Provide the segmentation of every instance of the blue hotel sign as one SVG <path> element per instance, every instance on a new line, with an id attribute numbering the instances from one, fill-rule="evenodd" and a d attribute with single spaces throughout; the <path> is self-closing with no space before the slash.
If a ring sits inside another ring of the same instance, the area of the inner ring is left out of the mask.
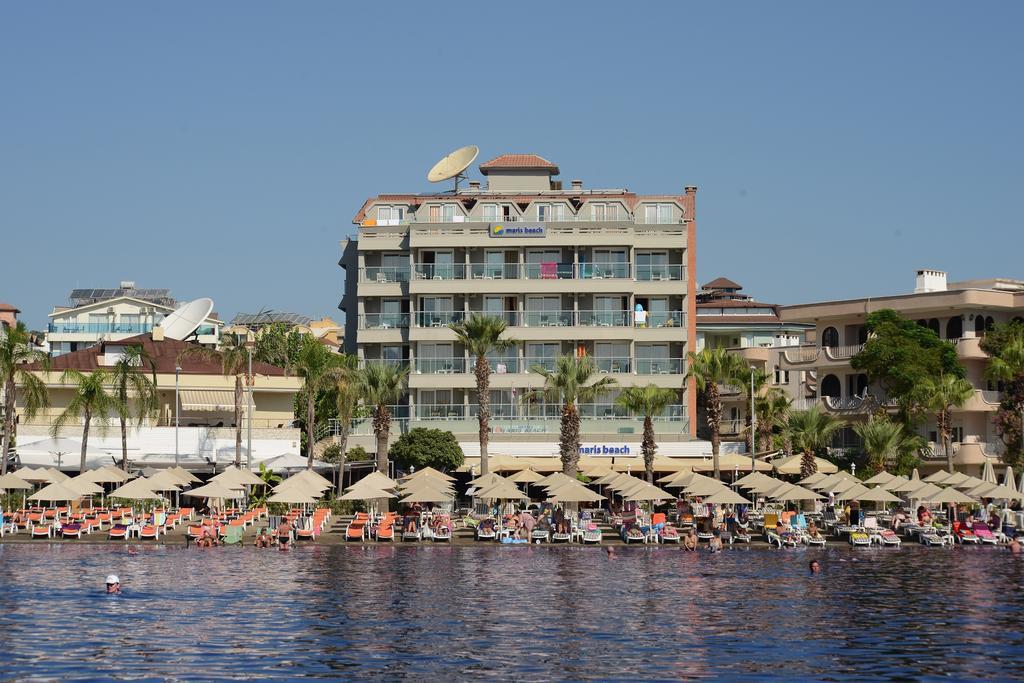
<path id="1" fill-rule="evenodd" d="M 606 456 L 627 455 L 631 454 L 630 445 L 620 445 L 596 444 L 589 446 L 580 445 L 579 452 L 580 455 L 597 455 Z"/>
<path id="2" fill-rule="evenodd" d="M 533 238 L 546 236 L 546 225 L 543 223 L 518 223 L 512 224 L 494 223 L 490 225 L 489 233 L 491 237 L 503 238 L 506 237 L 518 237 Z"/>

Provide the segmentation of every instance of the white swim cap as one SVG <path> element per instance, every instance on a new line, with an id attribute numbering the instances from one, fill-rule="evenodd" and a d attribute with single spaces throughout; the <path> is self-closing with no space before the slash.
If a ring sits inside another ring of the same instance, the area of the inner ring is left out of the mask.
<path id="1" fill-rule="evenodd" d="M 106 577 L 106 584 L 109 585 L 116 584 L 120 583 L 118 576 L 111 574 Z"/>

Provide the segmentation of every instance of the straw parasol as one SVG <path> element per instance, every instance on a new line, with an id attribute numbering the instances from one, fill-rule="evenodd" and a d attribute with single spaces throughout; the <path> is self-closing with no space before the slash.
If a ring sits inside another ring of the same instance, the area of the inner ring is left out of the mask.
<path id="1" fill-rule="evenodd" d="M 751 502 L 739 494 L 732 490 L 727 488 L 722 488 L 724 489 L 711 495 L 704 499 L 704 503 L 715 504 L 751 504 Z"/>
<path id="2" fill-rule="evenodd" d="M 535 485 L 547 488 L 552 485 L 560 483 L 569 482 L 579 483 L 578 480 L 561 472 L 553 472 L 553 473 L 542 478 L 534 482 Z M 608 477 L 616 478 L 623 476 L 629 476 L 618 473 L 609 473 Z"/>
<path id="3" fill-rule="evenodd" d="M 303 491 L 295 490 L 285 491 L 275 493 L 268 498 L 267 501 L 273 503 L 298 504 L 314 504 L 317 499 Z"/>
<path id="4" fill-rule="evenodd" d="M 508 477 L 507 479 L 515 483 L 533 484 L 545 478 L 545 477 L 531 468 L 520 470 L 520 471 Z"/>
<path id="5" fill-rule="evenodd" d="M 683 489 L 683 493 L 687 496 L 707 496 L 729 488 L 725 484 L 713 480 L 708 482 L 702 481 L 695 482 Z"/>
<path id="6" fill-rule="evenodd" d="M 824 497 L 809 489 L 796 485 L 788 485 L 788 487 L 774 490 L 768 496 L 779 502 L 799 501 L 820 499 Z"/>
<path id="7" fill-rule="evenodd" d="M 239 499 L 244 497 L 244 493 L 240 490 L 229 489 L 223 482 L 210 480 L 211 482 L 198 488 L 182 493 L 186 496 L 214 499 Z"/>
<path id="8" fill-rule="evenodd" d="M 943 480 L 951 476 L 952 473 L 943 469 L 941 469 L 923 478 L 924 482 L 939 484 L 943 483 Z"/>
<path id="9" fill-rule="evenodd" d="M 386 475 L 376 470 L 361 479 L 357 483 L 367 482 L 367 483 L 376 485 L 381 489 L 392 489 L 398 487 L 398 482 L 392 479 Z M 349 489 L 353 487 L 350 485 Z"/>
<path id="10" fill-rule="evenodd" d="M 675 496 L 651 484 L 644 482 L 644 486 L 630 492 L 623 496 L 625 500 L 638 502 L 668 500 L 674 499 Z"/>
<path id="11" fill-rule="evenodd" d="M 80 493 L 76 490 L 68 486 L 63 482 L 56 482 L 48 485 L 28 497 L 29 500 L 35 500 L 47 502 L 56 502 L 73 501 L 82 498 L 84 494 Z"/>
<path id="12" fill-rule="evenodd" d="M 891 479 L 883 484 L 879 484 L 878 487 L 890 491 L 897 486 L 901 485 L 910 480 L 900 475 L 896 475 Z"/>
<path id="13" fill-rule="evenodd" d="M 812 474 L 799 481 L 798 484 L 806 487 L 814 484 L 829 476 L 819 471 Z"/>
<path id="14" fill-rule="evenodd" d="M 265 481 L 246 469 L 231 466 L 220 473 L 211 478 L 211 481 L 217 481 L 232 489 L 244 486 L 251 486 L 266 485 Z"/>
<path id="15" fill-rule="evenodd" d="M 20 477 L 16 473 L 10 472 L 0 477 L 0 489 L 9 490 L 23 490 L 32 489 L 33 485 Z"/>
<path id="16" fill-rule="evenodd" d="M 953 505 L 963 503 L 975 503 L 974 499 L 952 487 L 943 489 L 931 498 L 928 502 L 943 504 L 949 504 Z"/>
<path id="17" fill-rule="evenodd" d="M 860 494 L 856 499 L 861 502 L 879 502 L 883 503 L 890 502 L 902 502 L 899 497 L 880 487 L 869 489 L 865 492 Z"/>
<path id="18" fill-rule="evenodd" d="M 454 497 L 441 491 L 420 490 L 412 492 L 400 499 L 399 503 L 432 503 L 441 504 L 451 502 Z"/>
<path id="19" fill-rule="evenodd" d="M 565 503 L 599 502 L 604 500 L 604 496 L 587 488 L 581 484 L 567 483 L 560 486 L 549 489 L 547 500 L 552 502 Z"/>
<path id="20" fill-rule="evenodd" d="M 763 484 L 769 481 L 778 481 L 771 477 L 760 472 L 754 471 L 737 480 L 734 485 L 746 488 L 751 488 L 759 484 Z"/>
<path id="21" fill-rule="evenodd" d="M 83 495 L 102 494 L 105 490 L 100 486 L 92 481 L 84 474 L 80 474 L 61 483 L 69 488 L 78 492 Z"/>
<path id="22" fill-rule="evenodd" d="M 140 477 L 131 481 L 112 491 L 109 497 L 130 500 L 147 500 L 158 499 L 162 497 L 149 486 L 149 480 L 144 477 Z"/>
<path id="23" fill-rule="evenodd" d="M 855 483 L 850 486 L 846 487 L 842 490 L 835 493 L 835 500 L 839 501 L 848 500 L 854 500 L 859 499 L 860 496 L 870 491 L 871 489 L 859 483 Z"/>
<path id="24" fill-rule="evenodd" d="M 528 499 L 528 497 L 522 493 L 514 483 L 506 480 L 505 481 L 496 483 L 475 492 L 474 496 L 485 500 L 517 500 Z"/>
<path id="25" fill-rule="evenodd" d="M 883 484 L 894 478 L 895 476 L 883 470 L 863 482 L 865 485 L 872 485 Z"/>
<path id="26" fill-rule="evenodd" d="M 409 480 L 424 477 L 434 477 L 449 481 L 455 481 L 455 478 L 431 467 L 426 467 L 402 478 L 405 480 Z"/>
<path id="27" fill-rule="evenodd" d="M 775 460 L 771 464 L 779 474 L 800 474 L 802 467 L 803 454 L 797 454 Z M 840 470 L 835 464 L 827 460 L 815 457 L 814 460 L 816 467 L 816 471 L 827 474 L 835 473 Z"/>
<path id="28" fill-rule="evenodd" d="M 175 466 L 169 470 L 179 475 L 183 479 L 185 483 L 198 483 L 202 481 L 197 477 L 187 470 L 180 466 Z"/>

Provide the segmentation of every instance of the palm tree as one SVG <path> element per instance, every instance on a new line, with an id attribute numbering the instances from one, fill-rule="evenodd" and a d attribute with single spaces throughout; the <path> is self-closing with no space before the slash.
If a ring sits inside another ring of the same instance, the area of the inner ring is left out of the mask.
<path id="1" fill-rule="evenodd" d="M 339 422 L 338 438 L 340 449 L 340 457 L 338 471 L 338 489 L 341 490 L 343 481 L 348 439 L 351 429 L 352 423 L 360 409 L 359 405 L 360 397 L 357 374 L 354 370 L 354 356 L 346 356 L 346 364 L 348 368 L 339 379 L 337 384 L 336 405 L 338 422 Z"/>
<path id="2" fill-rule="evenodd" d="M 873 418 L 869 422 L 856 425 L 852 428 L 862 440 L 864 451 L 869 455 L 868 466 L 872 473 L 877 473 L 886 468 L 887 464 L 896 460 L 899 455 L 913 445 L 915 438 L 906 433 L 902 424 L 894 422 L 886 418 Z"/>
<path id="3" fill-rule="evenodd" d="M 593 402 L 600 396 L 618 385 L 611 377 L 602 377 L 593 381 L 598 372 L 596 364 L 591 356 L 576 357 L 569 354 L 558 357 L 554 370 L 550 371 L 539 365 L 535 365 L 529 370 L 544 377 L 544 386 L 540 389 L 527 393 L 526 398 L 542 397 L 549 401 L 562 403 L 560 433 L 560 453 L 564 474 L 575 478 L 578 468 L 581 424 L 578 404 Z"/>
<path id="4" fill-rule="evenodd" d="M 39 409 L 49 406 L 49 397 L 44 381 L 27 369 L 29 363 L 38 363 L 46 371 L 49 367 L 49 356 L 31 349 L 29 334 L 24 323 L 19 321 L 14 327 L 0 327 L 0 386 L 3 390 L 4 402 L 2 440 L 2 451 L 0 451 L 0 474 L 6 474 L 7 470 L 9 449 L 15 434 L 16 425 L 15 416 L 16 397 L 19 385 L 22 392 L 26 416 L 30 418 L 35 416 Z"/>
<path id="5" fill-rule="evenodd" d="M 156 385 L 156 366 L 154 361 L 141 346 L 128 346 L 110 371 L 110 379 L 121 431 L 122 456 L 121 467 L 127 472 L 127 424 L 134 417 L 139 425 L 149 416 L 156 412 L 158 404 Z M 140 372 L 140 368 L 148 364 L 150 372 L 149 376 L 144 372 Z"/>
<path id="6" fill-rule="evenodd" d="M 247 373 L 249 355 L 244 336 L 226 333 L 221 336 L 218 349 L 195 346 L 186 349 L 179 354 L 178 361 L 195 358 L 220 362 L 223 376 L 235 378 L 234 395 L 234 421 L 236 432 L 235 467 L 241 467 L 243 380 Z"/>
<path id="7" fill-rule="evenodd" d="M 702 394 L 707 414 L 707 423 L 710 428 L 714 471 L 715 478 L 720 478 L 720 430 L 722 411 L 722 404 L 720 396 L 719 385 L 726 384 L 738 384 L 742 386 L 749 370 L 746 364 L 740 357 L 730 353 L 724 348 L 706 348 L 697 353 L 689 352 L 688 357 L 688 367 L 686 378 L 695 380 L 699 390 Z"/>
<path id="8" fill-rule="evenodd" d="M 761 450 L 765 451 L 771 448 L 774 433 L 776 428 L 784 428 L 791 407 L 792 401 L 784 391 L 777 387 L 771 387 L 762 395 L 755 398 L 755 408 L 757 419 L 757 438 L 760 443 Z"/>
<path id="9" fill-rule="evenodd" d="M 843 424 L 827 413 L 818 404 L 805 411 L 797 411 L 790 414 L 786 429 L 787 435 L 791 440 L 795 448 L 800 450 L 803 455 L 801 461 L 801 473 L 802 479 L 818 471 L 815 459 L 816 452 L 828 446 L 834 433 L 841 428 Z"/>
<path id="10" fill-rule="evenodd" d="M 750 453 L 756 453 L 757 449 L 756 440 L 757 436 L 754 432 L 751 411 L 748 405 L 745 411 L 744 428 L 748 448 Z M 756 398 L 760 396 L 770 377 L 766 371 L 758 368 L 754 368 L 753 373 L 753 387 L 755 398 L 755 406 L 754 410 L 756 411 Z M 750 378 L 751 380 L 749 368 L 743 386 L 745 390 L 749 388 Z"/>
<path id="11" fill-rule="evenodd" d="M 347 360 L 345 356 L 334 353 L 311 335 L 305 335 L 296 356 L 292 362 L 292 369 L 304 380 L 302 389 L 306 405 L 307 469 L 312 469 L 314 457 L 315 437 L 315 409 L 317 394 L 334 388 L 342 378 Z"/>
<path id="12" fill-rule="evenodd" d="M 653 464 L 656 450 L 655 435 L 653 423 L 653 417 L 662 413 L 677 400 L 677 392 L 671 389 L 659 387 L 653 384 L 642 387 L 630 387 L 623 390 L 616 399 L 617 404 L 634 414 L 640 414 L 644 415 L 643 435 L 641 447 L 644 459 L 646 477 L 649 484 L 654 482 Z"/>
<path id="13" fill-rule="evenodd" d="M 457 340 L 466 347 L 470 355 L 475 358 L 475 371 L 478 413 L 481 474 L 485 475 L 489 473 L 488 453 L 490 406 L 489 384 L 491 371 L 487 355 L 493 352 L 503 352 L 515 347 L 516 340 L 501 337 L 507 329 L 506 321 L 498 317 L 474 314 L 461 322 L 448 325 L 456 334 Z"/>
<path id="14" fill-rule="evenodd" d="M 1005 395 L 1008 400 L 1000 409 L 997 419 L 1000 431 L 1009 451 L 1012 444 L 1007 441 L 1007 432 L 1012 433 L 1014 424 L 1019 422 L 1021 439 L 1021 453 L 1024 453 L 1024 333 L 1018 332 L 1009 337 L 998 353 L 993 355 L 986 370 L 986 377 L 992 380 L 1006 382 L 1007 388 Z M 1012 411 L 1006 409 L 1006 405 L 1012 405 Z M 1016 405 L 1012 404 L 1016 398 Z"/>
<path id="15" fill-rule="evenodd" d="M 376 362 L 368 362 L 357 372 L 356 387 L 366 405 L 372 405 L 373 427 L 377 445 L 376 450 L 377 470 L 384 474 L 388 475 L 388 445 L 392 417 L 389 406 L 397 404 L 404 394 L 409 372 L 409 367 Z"/>
<path id="16" fill-rule="evenodd" d="M 974 389 L 969 382 L 954 375 L 943 374 L 937 378 L 927 377 L 914 391 L 918 403 L 936 415 L 936 426 L 946 458 L 948 471 L 953 471 L 953 455 L 951 446 L 952 416 L 952 408 L 962 406 L 974 395 Z"/>
<path id="17" fill-rule="evenodd" d="M 109 414 L 116 411 L 118 407 L 117 399 L 110 391 L 110 374 L 102 369 L 84 373 L 70 368 L 63 373 L 60 380 L 61 384 L 75 384 L 75 392 L 67 406 L 54 422 L 51 428 L 51 435 L 56 438 L 61 430 L 68 422 L 82 418 L 83 425 L 79 472 L 84 473 L 86 469 L 87 446 L 91 423 L 94 419 L 102 425 L 106 425 L 109 420 Z"/>

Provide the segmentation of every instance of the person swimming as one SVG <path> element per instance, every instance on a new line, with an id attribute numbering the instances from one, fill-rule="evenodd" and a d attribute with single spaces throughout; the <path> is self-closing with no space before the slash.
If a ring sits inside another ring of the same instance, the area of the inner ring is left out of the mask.
<path id="1" fill-rule="evenodd" d="M 811 574 L 815 574 L 820 573 L 821 568 L 820 563 L 816 560 L 811 560 L 809 564 L 809 570 Z"/>
<path id="2" fill-rule="evenodd" d="M 121 585 L 118 576 L 111 574 L 106 577 L 105 585 L 107 594 L 119 594 L 121 591 Z"/>

